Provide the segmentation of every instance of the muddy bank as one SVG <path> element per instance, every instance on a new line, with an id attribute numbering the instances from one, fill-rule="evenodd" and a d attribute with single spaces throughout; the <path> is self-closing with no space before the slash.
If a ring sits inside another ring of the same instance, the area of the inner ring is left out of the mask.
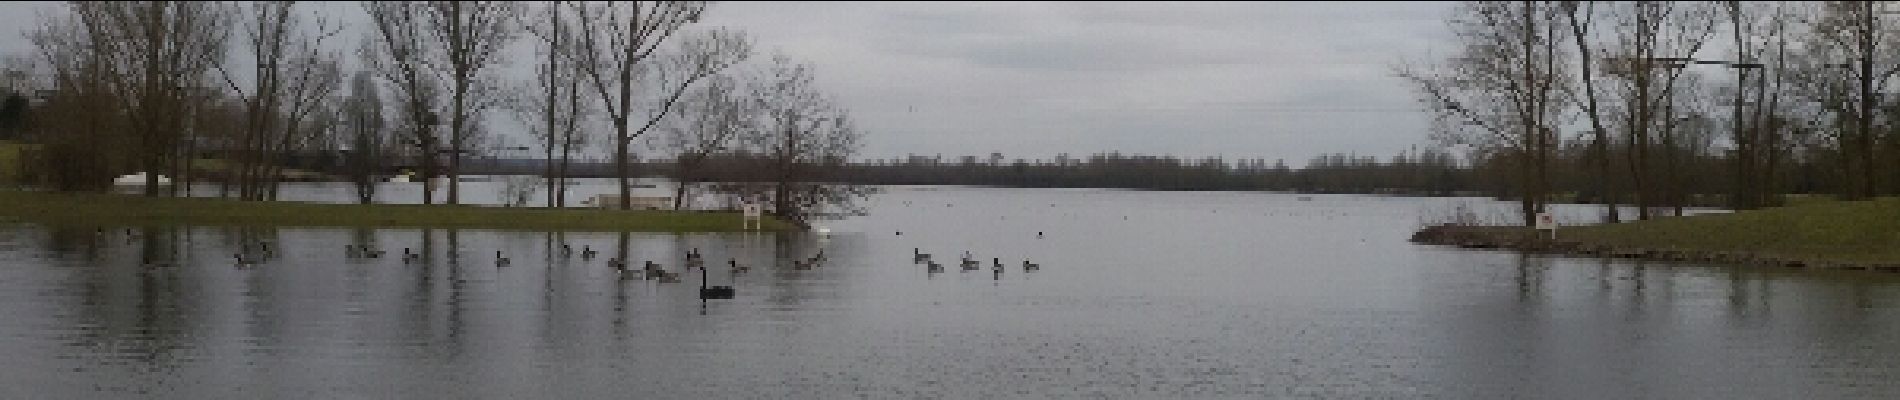
<path id="1" fill-rule="evenodd" d="M 1830 260 L 1808 257 L 1791 257 L 1742 251 L 1719 251 L 1695 249 L 1631 246 L 1619 246 L 1565 238 L 1560 233 L 1558 238 L 1552 239 L 1545 233 L 1522 227 L 1440 225 L 1427 227 L 1415 233 L 1409 240 L 1414 243 L 1452 246 L 1471 249 L 1506 249 L 1532 253 L 1667 261 L 1736 264 L 1798 268 L 1900 272 L 1900 263 L 1877 263 Z"/>

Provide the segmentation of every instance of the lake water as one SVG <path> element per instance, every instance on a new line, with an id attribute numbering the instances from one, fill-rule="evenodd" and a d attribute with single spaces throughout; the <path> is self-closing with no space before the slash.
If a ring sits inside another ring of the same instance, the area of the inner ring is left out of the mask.
<path id="1" fill-rule="evenodd" d="M 0 398 L 1272 398 L 1893 398 L 1900 393 L 1900 279 L 1888 274 L 1807 272 L 1765 268 L 1546 257 L 1412 245 L 1405 240 L 1421 223 L 1460 203 L 1501 213 L 1512 205 L 1479 200 L 1209 192 L 894 187 L 869 201 L 870 216 L 826 223 L 832 236 L 597 234 L 429 230 L 166 228 L 63 228 L 0 224 Z M 713 284 L 737 287 L 736 299 L 700 302 L 697 271 L 677 285 L 621 278 L 604 260 L 622 254 L 679 272 L 681 254 L 696 246 L 706 254 Z M 230 257 L 242 244 L 262 240 L 275 242 L 275 258 L 239 269 Z M 592 261 L 550 253 L 552 240 L 606 252 Z M 378 259 L 347 258 L 344 245 L 373 243 L 392 254 Z M 948 271 L 933 275 L 912 261 L 913 247 L 932 254 Z M 966 250 L 985 262 L 982 270 L 962 273 L 953 261 Z M 822 249 L 828 261 L 808 271 L 790 265 Z M 405 247 L 430 254 L 425 261 L 406 265 L 396 253 Z M 1562 205 L 1557 211 L 1569 220 L 1589 219 L 1588 208 Z M 727 273 L 728 258 L 754 268 L 741 276 Z M 991 257 L 1009 266 L 1000 276 L 989 271 Z M 339 186 L 309 190 L 347 198 Z M 141 267 L 144 259 L 178 264 L 170 267 Z M 513 259 L 498 267 L 495 250 Z M 1024 273 L 1025 258 L 1043 267 Z"/>

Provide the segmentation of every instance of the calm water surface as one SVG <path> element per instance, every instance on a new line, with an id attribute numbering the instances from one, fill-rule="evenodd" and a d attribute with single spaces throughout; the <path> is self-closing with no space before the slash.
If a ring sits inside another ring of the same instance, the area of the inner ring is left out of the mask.
<path id="1" fill-rule="evenodd" d="M 0 222 L 0 398 L 801 398 L 1178 397 L 1703 398 L 1892 398 L 1900 395 L 1900 279 L 1877 273 L 1813 273 L 1746 267 L 1555 258 L 1410 245 L 1404 240 L 1419 223 L 1461 202 L 1501 211 L 1510 205 L 1473 200 L 1265 194 L 895 187 L 870 201 L 871 216 L 829 223 L 833 236 L 598 234 L 430 230 L 166 228 L 58 228 Z M 681 254 L 696 246 L 708 256 L 712 283 L 735 285 L 738 298 L 703 303 L 696 298 L 697 272 L 678 285 L 626 278 L 607 267 L 604 258 L 623 254 L 680 271 Z M 948 263 L 967 250 L 986 262 L 982 271 L 931 274 L 911 261 L 914 247 Z M 230 254 L 255 240 L 276 243 L 276 256 L 252 268 L 237 268 Z M 377 259 L 349 259 L 343 246 L 373 243 L 392 254 Z M 606 251 L 593 260 L 559 257 L 554 242 Z M 829 261 L 810 271 L 790 267 L 822 247 Z M 397 254 L 405 247 L 429 254 L 424 262 L 405 265 Z M 723 265 L 730 258 L 754 269 L 735 277 Z M 993 257 L 1010 267 L 998 277 L 986 266 Z M 1588 219 L 1588 209 L 1564 208 L 1569 219 Z M 311 193 L 348 196 L 338 188 L 305 188 Z M 498 249 L 513 260 L 506 268 L 495 263 Z M 1024 258 L 1044 267 L 1025 274 Z M 141 267 L 147 259 L 178 266 Z"/>

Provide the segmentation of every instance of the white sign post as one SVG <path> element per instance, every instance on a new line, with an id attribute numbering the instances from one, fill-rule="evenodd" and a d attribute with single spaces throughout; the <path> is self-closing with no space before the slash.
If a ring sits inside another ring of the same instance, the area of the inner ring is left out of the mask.
<path id="1" fill-rule="evenodd" d="M 761 207 L 754 203 L 748 203 L 743 206 L 743 214 L 744 218 L 742 222 L 742 229 L 762 229 L 761 221 L 762 213 Z"/>
<path id="2" fill-rule="evenodd" d="M 1547 212 L 1536 214 L 1535 229 L 1542 231 L 1548 231 L 1551 239 L 1555 240 L 1556 234 L 1557 224 L 1551 214 Z"/>

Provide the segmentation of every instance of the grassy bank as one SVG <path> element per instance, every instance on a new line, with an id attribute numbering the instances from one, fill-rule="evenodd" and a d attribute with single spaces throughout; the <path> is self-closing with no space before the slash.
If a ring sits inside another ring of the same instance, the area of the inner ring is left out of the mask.
<path id="1" fill-rule="evenodd" d="M 177 224 L 191 225 L 426 228 L 445 228 L 556 231 L 722 232 L 741 231 L 741 216 L 736 213 L 519 208 L 459 206 L 321 204 L 289 202 L 255 202 L 202 198 L 155 198 L 113 194 L 0 191 L 0 218 L 42 223 L 117 226 Z M 788 224 L 768 218 L 763 225 L 766 230 L 782 231 L 795 229 Z"/>
<path id="2" fill-rule="evenodd" d="M 16 142 L 0 140 L 0 185 L 11 185 L 20 184 L 24 179 L 22 158 L 29 145 Z"/>
<path id="3" fill-rule="evenodd" d="M 1891 198 L 1868 201 L 1825 201 L 1797 202 L 1791 206 L 1734 213 L 1662 218 L 1648 221 L 1560 228 L 1555 241 L 1547 240 L 1524 227 L 1474 227 L 1444 226 L 1429 228 L 1416 234 L 1413 241 L 1478 248 L 1502 248 L 1635 258 L 1779 264 L 1794 266 L 1834 266 L 1851 269 L 1873 266 L 1889 267 L 1900 264 L 1900 199 Z"/>
<path id="4" fill-rule="evenodd" d="M 1740 252 L 1772 257 L 1834 261 L 1892 263 L 1900 261 L 1900 199 L 1886 198 L 1869 201 L 1836 201 L 1795 203 L 1791 206 L 1743 212 L 1659 219 L 1639 222 L 1567 228 L 1560 231 L 1560 238 L 1624 247 L 1671 248 L 1689 250 Z"/>

